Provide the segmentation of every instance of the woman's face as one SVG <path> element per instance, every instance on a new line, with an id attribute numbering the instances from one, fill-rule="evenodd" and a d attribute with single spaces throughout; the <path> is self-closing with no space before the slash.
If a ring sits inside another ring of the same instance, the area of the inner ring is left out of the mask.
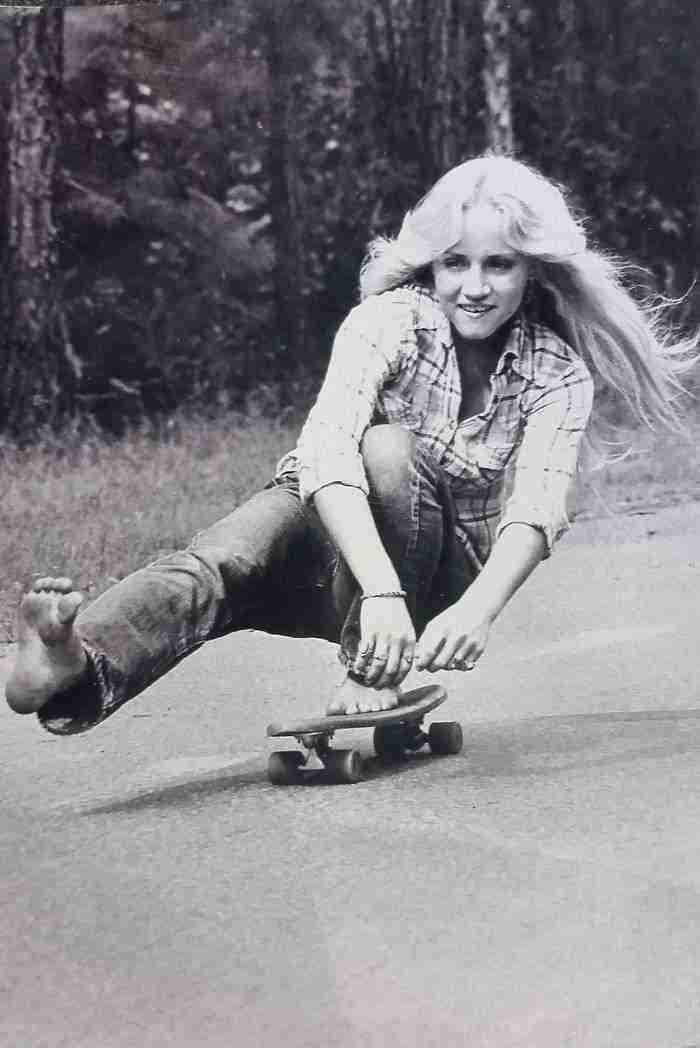
<path id="1" fill-rule="evenodd" d="M 521 304 L 528 276 L 528 264 L 526 258 L 508 246 L 503 239 L 501 215 L 489 204 L 477 204 L 465 212 L 462 238 L 456 246 L 432 263 L 435 290 L 443 311 L 454 328 L 462 338 L 473 341 L 487 339 L 512 317 Z"/>

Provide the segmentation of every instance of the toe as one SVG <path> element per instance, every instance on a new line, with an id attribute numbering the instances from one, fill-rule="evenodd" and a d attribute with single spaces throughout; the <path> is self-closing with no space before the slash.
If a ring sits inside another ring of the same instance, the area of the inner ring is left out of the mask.
<path id="1" fill-rule="evenodd" d="M 20 603 L 17 614 L 19 623 L 33 624 L 41 614 L 42 609 L 44 605 L 44 599 L 42 595 L 39 591 L 33 590 L 24 595 Z"/>
<path id="2" fill-rule="evenodd" d="M 74 619 L 83 600 L 82 594 L 73 592 L 63 595 L 58 602 L 57 609 L 57 615 L 59 622 L 66 624 Z"/>
<path id="3" fill-rule="evenodd" d="M 53 589 L 54 585 L 54 581 L 52 577 L 41 577 L 34 581 L 33 588 L 35 592 L 40 592 Z"/>
<path id="4" fill-rule="evenodd" d="M 73 589 L 73 584 L 71 579 L 67 577 L 60 577 L 55 579 L 53 588 L 57 591 L 63 593 L 70 593 Z"/>

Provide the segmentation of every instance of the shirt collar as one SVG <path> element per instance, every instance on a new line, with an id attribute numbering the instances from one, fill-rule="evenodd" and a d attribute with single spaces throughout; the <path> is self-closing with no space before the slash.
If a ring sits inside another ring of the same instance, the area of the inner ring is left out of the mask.
<path id="1" fill-rule="evenodd" d="M 532 380 L 534 373 L 534 367 L 533 348 L 534 342 L 530 323 L 520 310 L 512 322 L 508 336 L 494 373 L 498 375 L 505 373 L 509 367 L 521 377 L 526 380 Z"/>

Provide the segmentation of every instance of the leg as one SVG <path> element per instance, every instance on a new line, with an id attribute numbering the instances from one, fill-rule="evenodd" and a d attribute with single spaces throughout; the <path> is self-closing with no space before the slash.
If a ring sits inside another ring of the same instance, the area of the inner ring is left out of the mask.
<path id="1" fill-rule="evenodd" d="M 418 632 L 442 608 L 455 601 L 473 579 L 474 573 L 455 534 L 455 510 L 448 482 L 424 441 L 398 425 L 379 425 L 367 430 L 361 448 L 370 489 L 370 503 L 380 536 L 396 568 L 407 596 L 408 606 Z M 360 640 L 360 599 L 356 594 L 344 625 L 341 638 L 341 660 L 348 666 L 354 661 Z M 342 693 L 333 705 L 333 712 L 351 712 L 366 705 L 367 690 L 348 684 L 348 698 Z M 370 708 L 383 708 L 397 704 L 397 696 L 382 701 L 381 692 Z"/>
<path id="2" fill-rule="evenodd" d="M 309 514 L 294 491 L 282 486 L 263 491 L 224 519 L 199 534 L 186 550 L 162 558 L 111 588 L 76 618 L 79 595 L 67 592 L 67 580 L 57 580 L 52 590 L 45 587 L 26 596 L 21 606 L 18 657 L 6 692 L 10 705 L 19 712 L 39 711 L 41 721 L 54 732 L 65 733 L 84 730 L 104 719 L 207 640 L 244 626 L 264 628 L 266 607 L 280 608 L 279 591 L 302 577 L 314 585 L 320 546 Z M 275 627 L 282 633 L 288 621 L 293 632 L 294 608 L 303 602 L 297 594 L 288 600 L 286 621 L 276 609 Z"/>

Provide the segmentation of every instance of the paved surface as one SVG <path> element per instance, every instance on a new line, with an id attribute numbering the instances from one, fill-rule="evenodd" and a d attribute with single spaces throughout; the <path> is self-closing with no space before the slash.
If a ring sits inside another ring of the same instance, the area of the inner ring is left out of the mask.
<path id="1" fill-rule="evenodd" d="M 452 699 L 442 710 L 465 724 L 466 750 L 457 758 L 419 757 L 387 771 L 370 761 L 367 780 L 356 786 L 271 787 L 266 781 L 267 721 L 320 708 L 337 674 L 331 650 L 323 643 L 282 641 L 251 634 L 210 645 L 95 732 L 63 741 L 44 734 L 33 719 L 0 712 L 3 747 L 0 824 L 0 1045 L 15 1048 L 138 1048 L 185 1046 L 468 1048 L 688 1048 L 700 1045 L 700 600 L 700 504 L 654 514 L 581 524 L 506 611 L 478 672 L 446 676 Z M 368 753 L 368 732 L 352 736 Z"/>

